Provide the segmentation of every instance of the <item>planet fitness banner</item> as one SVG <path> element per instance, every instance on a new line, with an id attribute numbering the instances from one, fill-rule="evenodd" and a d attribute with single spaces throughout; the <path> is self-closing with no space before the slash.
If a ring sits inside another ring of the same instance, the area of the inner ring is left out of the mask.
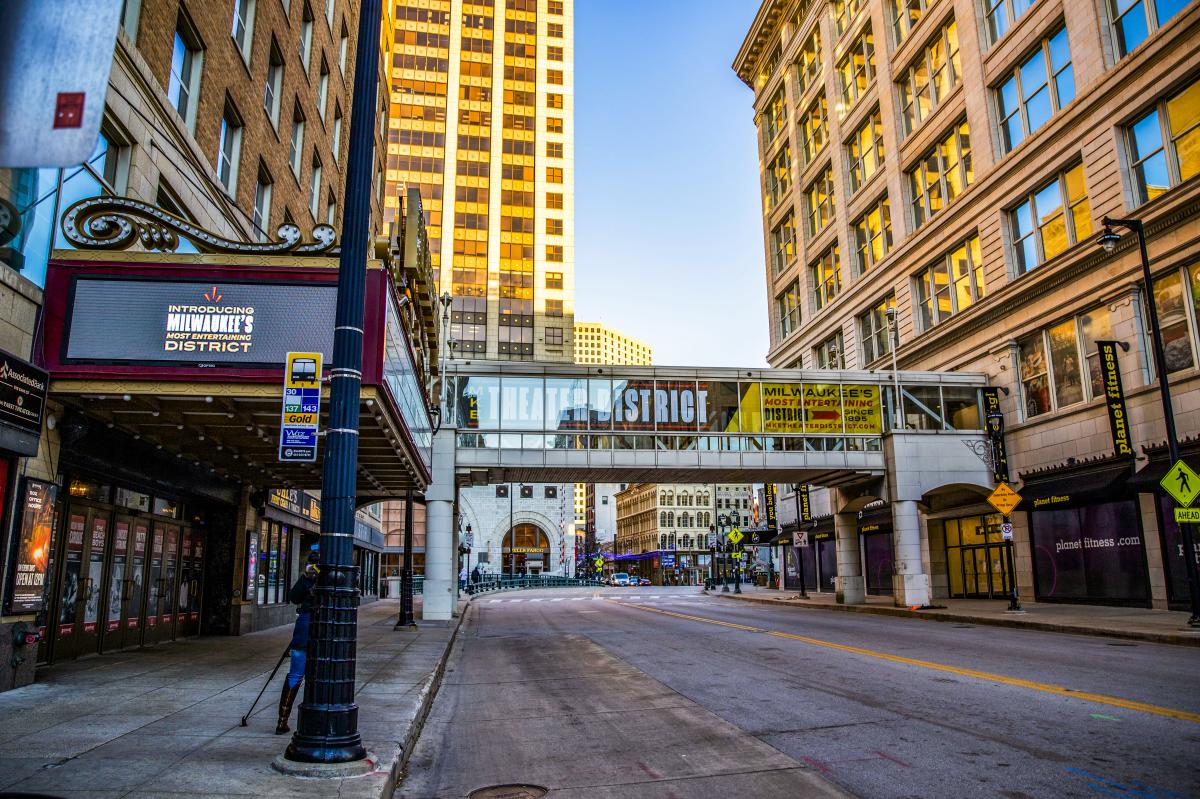
<path id="1" fill-rule="evenodd" d="M 1139 601 L 1149 599 L 1149 589 L 1143 542 L 1135 503 L 1130 500 L 1081 507 L 1031 511 L 1037 599 Z"/>

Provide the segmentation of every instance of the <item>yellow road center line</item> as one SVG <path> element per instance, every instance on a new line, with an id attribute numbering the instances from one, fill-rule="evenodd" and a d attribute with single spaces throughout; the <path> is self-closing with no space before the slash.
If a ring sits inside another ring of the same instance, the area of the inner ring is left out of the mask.
<path id="1" fill-rule="evenodd" d="M 1058 686 L 1013 677 L 896 655 L 869 649 L 825 641 L 805 636 L 771 630 L 645 606 L 620 603 L 625 606 L 682 619 L 797 641 L 819 647 L 931 670 L 1024 688 L 1031 690 L 1074 698 L 1136 711 L 1200 724 L 1200 713 L 1170 708 L 1099 694 L 1074 690 Z"/>

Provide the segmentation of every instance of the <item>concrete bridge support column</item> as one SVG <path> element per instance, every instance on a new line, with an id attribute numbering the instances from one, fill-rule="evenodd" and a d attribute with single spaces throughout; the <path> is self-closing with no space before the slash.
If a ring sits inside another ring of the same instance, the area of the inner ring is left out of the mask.
<path id="1" fill-rule="evenodd" d="M 834 513 L 834 523 L 836 546 L 837 576 L 835 585 L 836 591 L 836 601 L 840 604 L 861 604 L 865 602 L 865 584 L 862 571 L 861 550 L 858 533 L 856 513 Z"/>
<path id="2" fill-rule="evenodd" d="M 928 605 L 931 598 L 929 576 L 925 568 L 922 550 L 922 523 L 916 501 L 893 501 L 891 505 L 893 520 L 893 544 L 895 560 L 893 578 L 893 595 L 895 603 L 898 607 L 921 606 Z"/>
<path id="3" fill-rule="evenodd" d="M 454 562 L 454 511 L 456 495 L 455 474 L 455 428 L 444 428 L 435 436 L 433 444 L 433 481 L 425 492 L 426 512 L 425 575 L 421 618 L 428 620 L 449 620 L 455 609 L 457 578 Z"/>

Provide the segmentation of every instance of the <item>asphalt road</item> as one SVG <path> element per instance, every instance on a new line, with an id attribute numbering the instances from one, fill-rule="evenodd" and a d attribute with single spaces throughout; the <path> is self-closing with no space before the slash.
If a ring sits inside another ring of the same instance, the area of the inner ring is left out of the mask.
<path id="1" fill-rule="evenodd" d="M 545 786 L 562 797 L 819 796 L 840 788 L 862 797 L 1200 797 L 1200 649 L 1050 633 L 756 605 L 700 595 L 696 589 L 639 588 L 508 593 L 474 601 L 444 683 L 396 797 L 460 797 L 489 784 L 524 782 Z"/>

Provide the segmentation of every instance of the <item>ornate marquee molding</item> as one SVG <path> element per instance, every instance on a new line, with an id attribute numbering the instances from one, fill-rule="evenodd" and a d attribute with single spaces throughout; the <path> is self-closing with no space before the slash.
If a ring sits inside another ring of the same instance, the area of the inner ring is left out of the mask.
<path id="1" fill-rule="evenodd" d="M 984 463 L 991 469 L 994 469 L 993 453 L 991 444 L 987 440 L 981 439 L 976 440 L 963 440 L 961 443 L 969 449 Z"/>
<path id="2" fill-rule="evenodd" d="M 178 248 L 181 235 L 191 241 L 200 252 L 209 253 L 261 255 L 284 254 L 309 255 L 331 254 L 337 243 L 337 233 L 330 225 L 318 224 L 312 230 L 313 241 L 303 242 L 300 227 L 287 222 L 277 229 L 278 241 L 244 242 L 225 239 L 145 202 L 122 197 L 95 197 L 82 200 L 71 206 L 63 217 L 61 225 L 64 236 L 77 248 L 95 250 L 124 250 L 138 244 L 150 251 L 173 252 Z"/>

